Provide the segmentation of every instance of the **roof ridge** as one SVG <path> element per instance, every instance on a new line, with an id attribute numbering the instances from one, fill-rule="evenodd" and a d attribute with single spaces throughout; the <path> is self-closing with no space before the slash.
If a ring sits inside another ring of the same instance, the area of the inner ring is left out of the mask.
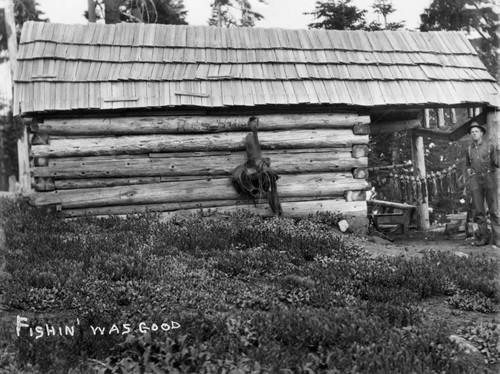
<path id="1" fill-rule="evenodd" d="M 44 41 L 60 43 L 153 47 L 206 48 L 230 48 L 255 49 L 268 49 L 283 48 L 283 43 L 291 49 L 309 49 L 313 50 L 330 49 L 361 51 L 398 51 L 411 52 L 417 46 L 421 52 L 440 53 L 467 53 L 476 54 L 475 50 L 463 34 L 455 31 L 442 31 L 420 32 L 405 30 L 384 30 L 374 31 L 352 30 L 296 29 L 272 28 L 242 28 L 238 27 L 220 28 L 214 26 L 192 25 L 137 24 L 133 23 L 103 24 L 90 23 L 74 25 L 33 21 L 29 21 L 24 24 L 21 36 L 20 45 L 37 41 Z M 205 38 L 196 37 L 205 35 Z"/>

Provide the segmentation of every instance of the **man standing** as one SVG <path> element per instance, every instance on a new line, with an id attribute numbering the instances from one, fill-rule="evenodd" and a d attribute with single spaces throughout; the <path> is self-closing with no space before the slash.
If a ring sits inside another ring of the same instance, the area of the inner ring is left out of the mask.
<path id="1" fill-rule="evenodd" d="M 486 129 L 474 121 L 469 128 L 469 133 L 473 141 L 469 146 L 466 153 L 466 164 L 469 186 L 472 195 L 474 214 L 474 220 L 478 225 L 477 239 L 476 245 L 481 246 L 488 245 L 490 238 L 490 234 L 488 229 L 486 217 L 485 200 L 488 207 L 493 234 L 491 239 L 493 244 L 500 246 L 500 225 L 498 199 L 497 179 L 496 172 L 499 167 L 498 153 L 494 145 L 487 140 L 483 138 L 486 133 Z"/>

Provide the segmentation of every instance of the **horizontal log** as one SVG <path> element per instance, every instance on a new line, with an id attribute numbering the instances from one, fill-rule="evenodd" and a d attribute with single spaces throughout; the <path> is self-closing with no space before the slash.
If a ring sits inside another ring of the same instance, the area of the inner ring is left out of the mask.
<path id="1" fill-rule="evenodd" d="M 348 219 L 352 217 L 367 217 L 367 211 L 366 202 L 362 201 L 358 202 L 346 202 L 342 200 L 335 199 L 331 200 L 308 201 L 290 202 L 282 202 L 283 217 L 300 218 L 319 212 L 340 212 Z M 272 216 L 274 215 L 268 204 L 259 204 L 256 206 L 248 205 L 244 208 L 240 205 L 215 208 L 214 210 L 222 213 L 227 212 L 235 212 L 238 210 L 245 209 L 251 212 L 265 216 Z M 177 215 L 183 215 L 199 213 L 199 209 L 186 210 L 162 213 L 160 219 L 166 221 Z"/>
<path id="2" fill-rule="evenodd" d="M 221 156 L 230 155 L 239 151 L 232 152 L 230 151 L 215 151 L 199 152 L 182 152 L 160 153 L 131 154 L 115 155 L 93 156 L 61 157 L 57 158 L 49 158 L 49 166 L 60 166 L 64 163 L 85 162 L 89 162 L 94 161 L 99 162 L 119 160 L 144 159 L 153 158 L 183 158 L 202 157 Z M 266 156 L 270 157 L 274 154 L 317 153 L 330 153 L 335 154 L 339 153 L 350 152 L 351 150 L 347 148 L 305 148 L 301 149 L 290 149 L 268 150 L 265 151 Z"/>
<path id="3" fill-rule="evenodd" d="M 63 210 L 61 213 L 63 217 L 77 217 L 87 215 L 99 216 L 120 215 L 135 214 L 144 212 L 147 210 L 153 212 L 163 212 L 160 216 L 160 220 L 166 220 L 180 214 L 187 215 L 199 213 L 201 209 L 222 212 L 234 212 L 241 209 L 245 209 L 264 216 L 272 216 L 273 214 L 267 203 L 263 202 L 256 205 L 245 202 L 239 202 L 230 200 L 219 202 L 203 202 L 203 205 L 199 204 L 194 206 L 183 203 L 177 205 L 177 209 L 169 209 L 161 210 L 159 206 L 152 207 L 147 205 L 110 207 L 82 209 Z M 292 201 L 282 200 L 281 203 L 285 217 L 303 217 L 321 211 L 339 212 L 343 214 L 348 218 L 354 216 L 367 216 L 366 202 L 347 202 L 341 199 L 332 199 L 330 200 L 300 201 Z"/>
<path id="4" fill-rule="evenodd" d="M 390 207 L 400 209 L 412 209 L 417 207 L 413 205 L 399 203 L 386 201 L 376 200 L 368 200 L 367 203 L 370 206 L 377 206 Z"/>
<path id="5" fill-rule="evenodd" d="M 230 155 L 237 152 L 225 151 L 208 151 L 206 152 L 180 152 L 158 153 L 150 153 L 149 156 L 151 158 L 173 158 L 177 157 L 181 158 L 202 157 Z M 312 148 L 290 149 L 268 150 L 267 149 L 265 153 L 267 157 L 272 157 L 273 154 L 286 154 L 309 153 L 331 153 L 335 154 L 338 152 L 345 152 L 349 150 L 346 148 L 336 148 Z M 113 158 L 115 156 L 106 156 L 109 158 Z M 65 158 L 61 158 L 57 160 L 65 160 Z"/>
<path id="6" fill-rule="evenodd" d="M 181 133 L 195 133 L 241 131 L 249 131 L 248 122 L 249 116 L 184 116 L 158 116 L 81 119 L 77 118 L 69 119 L 48 119 L 42 123 L 31 126 L 32 131 L 56 135 L 125 135 Z M 351 128 L 356 125 L 365 124 L 370 122 L 369 116 L 359 116 L 353 113 L 322 113 L 318 114 L 273 114 L 259 116 L 259 131 L 267 131 L 297 129 L 334 128 Z"/>
<path id="7" fill-rule="evenodd" d="M 119 160 L 145 159 L 150 159 L 149 155 L 147 154 L 142 154 L 126 155 L 128 154 L 120 155 L 116 155 L 94 156 L 82 156 L 72 157 L 52 158 L 48 158 L 49 162 L 49 166 L 55 166 L 59 165 L 60 166 L 64 163 L 74 163 L 83 162 L 91 160 L 100 160 L 104 161 Z"/>
<path id="8" fill-rule="evenodd" d="M 228 176 L 237 166 L 246 161 L 246 152 L 236 152 L 223 156 L 215 156 L 200 158 L 154 158 L 124 159 L 112 160 L 95 157 L 84 158 L 80 161 L 58 163 L 57 159 L 46 167 L 34 167 L 33 176 L 49 176 L 60 179 L 77 178 L 95 178 L 160 176 L 164 177 L 177 176 Z M 362 168 L 367 166 L 368 161 L 367 157 L 353 159 L 349 150 L 324 153 L 311 152 L 294 154 L 271 152 L 263 152 L 263 157 L 270 157 L 272 168 L 280 174 L 310 172 L 325 172 L 346 171 L 355 168 Z"/>
<path id="9" fill-rule="evenodd" d="M 192 209 L 204 209 L 204 210 L 222 207 L 233 206 L 238 206 L 242 208 L 246 208 L 260 204 L 266 205 L 268 201 L 264 198 L 254 202 L 248 199 L 230 200 L 218 200 L 187 202 L 181 202 L 157 204 L 144 204 L 130 205 L 108 206 L 91 208 L 71 209 L 66 209 L 62 212 L 64 217 L 76 217 L 86 215 L 96 215 L 100 216 L 107 215 L 123 215 L 150 212 L 165 212 Z M 304 201 L 304 197 L 293 197 L 285 198 L 281 197 L 279 202 L 291 202 Z M 311 201 L 324 200 L 324 198 L 309 197 L 306 201 Z M 345 202 L 345 199 L 340 198 L 336 199 L 340 204 Z"/>
<path id="10" fill-rule="evenodd" d="M 396 110 L 393 108 L 384 107 L 379 109 L 372 108 L 370 112 L 370 116 L 373 123 L 386 122 L 404 120 L 409 120 L 418 119 L 422 117 L 422 109 L 407 109 L 399 108 Z"/>
<path id="11" fill-rule="evenodd" d="M 421 127 L 421 119 L 410 119 L 412 120 L 392 121 L 383 121 L 370 124 L 370 134 L 374 135 L 404 131 L 410 130 Z"/>
<path id="12" fill-rule="evenodd" d="M 55 189 L 59 190 L 72 189 L 99 188 L 102 187 L 109 187 L 142 184 L 161 183 L 161 177 L 146 177 L 140 178 L 105 178 L 77 179 L 71 179 L 55 180 L 54 185 Z"/>
<path id="13" fill-rule="evenodd" d="M 149 158 L 187 158 L 202 157 L 231 155 L 234 152 L 228 151 L 216 151 L 212 152 L 209 151 L 205 152 L 178 152 L 156 153 L 148 153 Z"/>
<path id="14" fill-rule="evenodd" d="M 407 164 L 394 164 L 390 165 L 387 165 L 375 167 L 370 167 L 367 169 L 369 173 L 371 171 L 386 170 L 393 170 L 398 168 L 402 168 L 408 166 Z"/>
<path id="15" fill-rule="evenodd" d="M 238 151 L 246 149 L 244 140 L 247 134 L 242 132 L 234 133 L 224 133 L 197 135 L 148 135 L 94 138 L 71 139 L 60 139 L 51 141 L 51 145 L 44 145 L 32 146 L 32 156 L 37 157 L 64 157 L 127 154 L 140 154 L 158 152 L 186 152 L 209 151 Z M 266 132 L 259 133 L 259 139 L 262 150 L 294 148 L 327 148 L 331 147 L 340 148 L 350 147 L 354 144 L 368 144 L 368 135 L 354 135 L 351 130 L 341 129 L 329 130 L 323 129 L 321 130 L 305 130 Z"/>
<path id="16" fill-rule="evenodd" d="M 416 136 L 428 137 L 434 140 L 440 139 L 444 140 L 451 141 L 451 133 L 449 132 L 442 132 L 430 129 L 427 129 L 424 128 L 420 129 L 416 129 L 414 132 Z"/>
<path id="17" fill-rule="evenodd" d="M 240 198 L 229 178 L 218 179 L 160 183 L 119 187 L 97 188 L 55 191 L 42 193 L 33 193 L 30 197 L 34 205 L 62 204 L 62 208 L 74 208 L 138 204 L 167 203 L 185 201 L 223 200 Z M 346 190 L 361 190 L 366 189 L 370 186 L 365 180 L 355 179 L 349 173 L 328 173 L 289 175 L 283 175 L 278 181 L 278 192 L 280 197 L 297 197 L 342 196 Z"/>

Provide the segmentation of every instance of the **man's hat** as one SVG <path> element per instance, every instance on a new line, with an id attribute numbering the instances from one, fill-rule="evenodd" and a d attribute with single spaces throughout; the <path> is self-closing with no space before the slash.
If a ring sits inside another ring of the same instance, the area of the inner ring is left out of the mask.
<path id="1" fill-rule="evenodd" d="M 486 134 L 486 128 L 480 125 L 476 122 L 472 122 L 468 129 L 468 133 L 470 134 L 471 130 L 474 128 L 478 128 L 484 133 L 482 134 Z"/>

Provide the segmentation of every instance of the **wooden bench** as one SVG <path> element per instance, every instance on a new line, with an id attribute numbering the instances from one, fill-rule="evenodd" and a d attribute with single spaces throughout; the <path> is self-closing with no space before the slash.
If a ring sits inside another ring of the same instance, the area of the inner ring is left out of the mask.
<path id="1" fill-rule="evenodd" d="M 411 221 L 416 210 L 416 206 L 412 205 L 378 200 L 368 200 L 367 205 L 373 209 L 373 207 L 378 206 L 388 208 L 392 208 L 401 210 L 401 212 L 392 213 L 372 214 L 373 222 L 377 229 L 381 229 L 383 225 L 399 225 L 403 234 L 404 234 L 408 231 Z"/>

